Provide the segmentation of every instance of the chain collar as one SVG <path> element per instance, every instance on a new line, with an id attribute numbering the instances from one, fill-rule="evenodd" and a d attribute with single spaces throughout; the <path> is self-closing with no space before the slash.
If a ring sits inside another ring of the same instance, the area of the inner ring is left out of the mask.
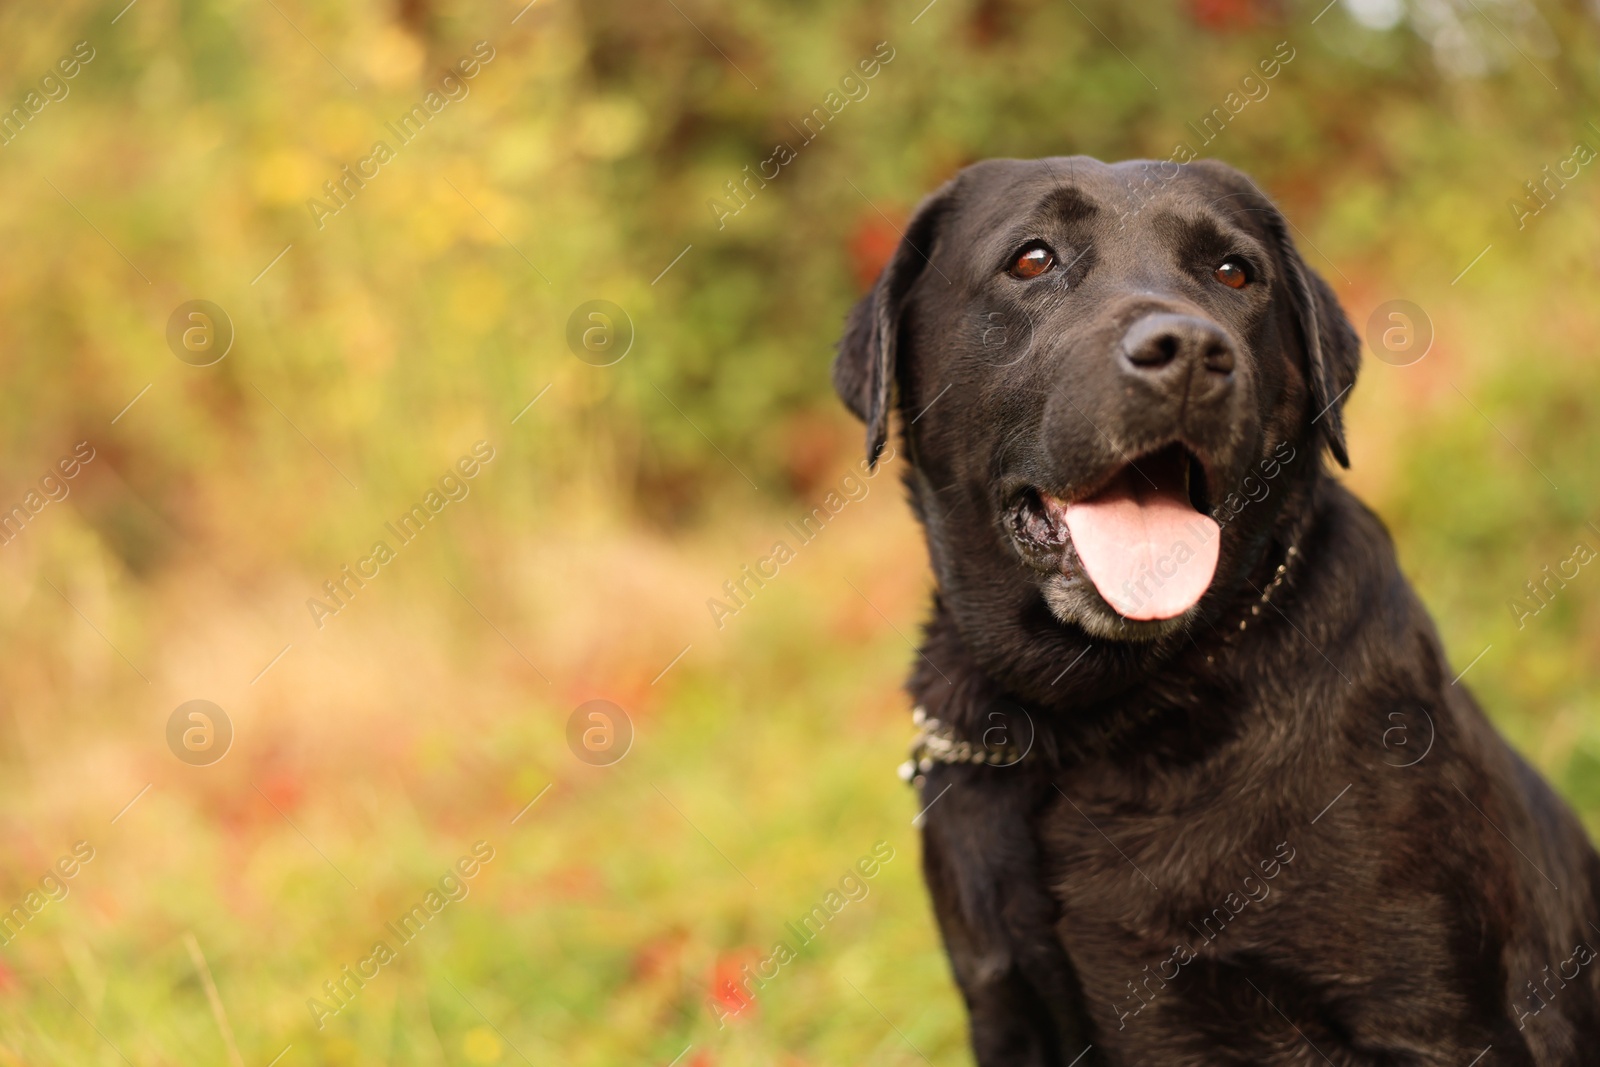
<path id="1" fill-rule="evenodd" d="M 1011 766 L 1023 759 L 1025 752 L 1009 742 L 1001 745 L 987 746 L 956 738 L 952 727 L 928 716 L 921 705 L 913 709 L 913 720 L 917 732 L 910 746 L 909 757 L 898 769 L 901 780 L 920 786 L 924 776 L 936 763 Z"/>
<path id="2" fill-rule="evenodd" d="M 1238 627 L 1240 631 L 1245 630 L 1252 619 L 1259 616 L 1263 607 L 1268 605 L 1274 593 L 1285 583 L 1291 567 L 1299 556 L 1299 551 L 1296 545 L 1292 544 L 1286 549 L 1284 561 L 1277 566 L 1273 578 L 1262 592 L 1257 603 L 1251 606 L 1249 618 L 1241 620 Z"/>
<path id="3" fill-rule="evenodd" d="M 1273 576 L 1261 592 L 1258 599 L 1250 608 L 1249 615 L 1239 621 L 1238 632 L 1242 632 L 1248 629 L 1249 625 L 1262 615 L 1262 609 L 1270 604 L 1273 597 L 1284 586 L 1301 554 L 1298 545 L 1305 533 L 1310 521 L 1309 515 L 1298 523 L 1292 534 L 1289 544 L 1284 553 L 1283 559 L 1274 570 Z M 1214 662 L 1214 657 L 1208 655 L 1207 662 Z"/>

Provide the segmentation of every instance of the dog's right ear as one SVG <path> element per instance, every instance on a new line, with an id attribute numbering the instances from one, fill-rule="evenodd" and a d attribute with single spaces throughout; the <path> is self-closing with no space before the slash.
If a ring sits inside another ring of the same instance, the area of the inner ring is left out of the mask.
<path id="1" fill-rule="evenodd" d="M 844 403 L 866 424 L 866 453 L 869 464 L 874 467 L 886 444 L 896 370 L 899 328 L 904 299 L 930 263 L 940 223 L 949 201 L 952 185 L 947 185 L 921 202 L 908 224 L 899 246 L 870 291 L 851 309 L 832 369 L 833 384 Z"/>

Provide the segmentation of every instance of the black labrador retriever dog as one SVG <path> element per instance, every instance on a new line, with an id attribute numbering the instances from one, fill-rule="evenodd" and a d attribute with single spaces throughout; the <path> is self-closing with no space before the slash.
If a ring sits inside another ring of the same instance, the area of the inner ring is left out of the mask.
<path id="1" fill-rule="evenodd" d="M 922 727 L 909 771 L 919 785 L 926 879 L 982 1067 L 1128 1065 L 1422 1065 L 1492 1067 L 1600 1064 L 1600 863 L 1575 816 L 1498 735 L 1455 674 L 1379 520 L 1325 470 L 1324 452 L 1348 466 L 1340 408 L 1357 375 L 1360 343 L 1330 289 L 1297 252 L 1284 217 L 1245 175 L 1217 162 L 1108 164 L 1080 157 L 982 162 L 966 169 L 921 204 L 874 288 L 851 312 L 832 373 L 839 394 L 866 425 L 869 459 L 881 457 L 897 410 L 906 480 L 938 586 L 910 688 Z"/>

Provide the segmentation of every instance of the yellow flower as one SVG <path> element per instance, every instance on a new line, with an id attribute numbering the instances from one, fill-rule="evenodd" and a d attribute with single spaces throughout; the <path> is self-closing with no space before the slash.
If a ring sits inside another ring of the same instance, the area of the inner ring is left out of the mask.
<path id="1" fill-rule="evenodd" d="M 488 1027 L 480 1026 L 468 1031 L 462 1042 L 462 1052 L 470 1062 L 481 1064 L 491 1064 L 498 1061 L 502 1054 L 502 1043 L 497 1035 Z"/>
<path id="2" fill-rule="evenodd" d="M 309 197 L 320 194 L 322 182 L 333 175 L 334 168 L 326 168 L 327 174 L 323 176 L 315 160 L 305 153 L 295 149 L 283 149 L 270 153 L 260 160 L 251 176 L 252 187 L 257 196 L 271 204 L 297 203 Z"/>
<path id="3" fill-rule="evenodd" d="M 451 286 L 449 304 L 453 319 L 465 333 L 475 336 L 482 335 L 495 325 L 504 309 L 507 294 L 505 284 L 498 273 L 478 267 L 462 269 Z"/>
<path id="4" fill-rule="evenodd" d="M 628 154 L 636 147 L 645 126 L 646 116 L 639 104 L 629 97 L 612 96 L 588 101 L 579 109 L 577 117 L 577 147 L 580 152 L 598 159 L 616 159 Z"/>
<path id="5" fill-rule="evenodd" d="M 371 44 L 366 50 L 365 60 L 367 72 L 376 83 L 388 89 L 412 82 L 422 67 L 425 55 L 422 45 L 412 36 L 398 27 L 391 24 L 383 27 L 376 33 Z"/>

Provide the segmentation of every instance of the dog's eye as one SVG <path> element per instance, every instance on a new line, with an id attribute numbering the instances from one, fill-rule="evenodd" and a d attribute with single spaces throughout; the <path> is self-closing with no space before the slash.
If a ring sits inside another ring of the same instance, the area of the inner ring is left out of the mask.
<path id="1" fill-rule="evenodd" d="M 1213 275 L 1216 280 L 1231 288 L 1240 289 L 1249 283 L 1250 279 L 1245 264 L 1239 259 L 1230 257 L 1222 262 L 1215 270 Z"/>
<path id="2" fill-rule="evenodd" d="M 1035 278 L 1049 270 L 1055 263 L 1055 256 L 1048 246 L 1038 242 L 1034 242 L 1024 247 L 1016 256 L 1009 269 L 1009 273 L 1014 277 L 1021 279 Z"/>

